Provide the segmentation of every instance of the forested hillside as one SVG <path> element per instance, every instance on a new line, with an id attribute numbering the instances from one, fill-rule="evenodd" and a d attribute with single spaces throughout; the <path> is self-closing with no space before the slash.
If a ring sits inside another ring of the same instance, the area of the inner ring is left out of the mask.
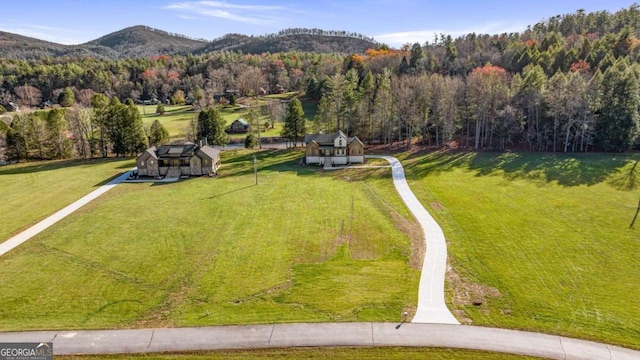
<path id="1" fill-rule="evenodd" d="M 55 103 L 73 97 L 72 105 L 90 107 L 94 93 L 120 99 L 193 99 L 197 108 L 213 107 L 218 96 L 231 88 L 243 97 L 285 90 L 306 92 L 306 96 L 318 101 L 318 115 L 307 131 L 342 129 L 369 142 L 398 142 L 411 146 L 410 138 L 435 146 L 460 146 L 478 149 L 524 149 L 534 151 L 623 151 L 637 147 L 640 95 L 639 37 L 640 6 L 634 5 L 616 12 L 576 13 L 552 17 L 530 27 L 525 32 L 493 35 L 471 34 L 456 38 L 442 34 L 422 44 L 407 45 L 400 49 L 390 49 L 358 34 L 330 34 L 371 43 L 373 47 L 360 54 L 322 53 L 318 50 L 277 52 L 269 51 L 253 54 L 236 52 L 252 38 L 238 35 L 221 38 L 228 50 L 184 55 L 158 55 L 150 57 L 109 60 L 81 57 L 45 57 L 34 60 L 0 59 L 0 104 L 14 103 L 22 107 L 36 107 L 47 99 Z M 32 142 L 28 119 L 19 122 L 10 117 L 7 124 L 25 148 Z M 286 46 L 289 35 L 307 36 L 315 30 L 298 29 L 292 34 L 274 36 Z M 101 134 L 97 126 L 91 136 L 97 137 Z"/>
<path id="2" fill-rule="evenodd" d="M 264 52 L 305 51 L 328 53 L 361 53 L 377 44 L 373 39 L 360 34 L 343 31 L 327 31 L 319 29 L 295 28 L 283 30 L 277 33 L 260 36 L 251 36 L 230 33 L 210 41 L 203 39 L 195 39 L 146 26 L 138 25 L 119 30 L 83 44 L 75 45 L 63 45 L 15 34 L 0 31 L 0 58 L 32 60 L 49 57 L 92 58 L 103 60 L 111 60 L 135 58 L 149 58 L 153 56 L 199 54 L 228 50 L 250 54 L 260 54 Z"/>

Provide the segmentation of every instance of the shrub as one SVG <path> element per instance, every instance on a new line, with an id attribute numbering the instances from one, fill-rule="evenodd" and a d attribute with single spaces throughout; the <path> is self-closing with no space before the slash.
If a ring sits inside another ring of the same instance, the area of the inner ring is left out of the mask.
<path id="1" fill-rule="evenodd" d="M 252 149 L 258 146 L 259 145 L 258 140 L 253 134 L 249 134 L 245 139 L 244 146 L 248 149 Z"/>

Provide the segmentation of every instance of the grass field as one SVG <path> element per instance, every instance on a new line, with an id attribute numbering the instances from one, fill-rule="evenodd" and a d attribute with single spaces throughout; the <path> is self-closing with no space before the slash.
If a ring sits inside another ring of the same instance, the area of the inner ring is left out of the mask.
<path id="1" fill-rule="evenodd" d="M 124 184 L 5 256 L 0 264 L 0 330 L 210 325 L 300 321 L 398 321 L 400 312 L 415 305 L 418 277 L 415 254 L 420 235 L 392 185 L 388 169 L 350 170 L 328 173 L 297 165 L 300 152 L 259 151 L 260 185 L 254 186 L 251 162 L 253 152 L 225 152 L 219 178 L 200 178 L 168 185 Z M 396 155 L 402 160 L 411 188 L 442 226 L 449 242 L 448 298 L 461 322 L 552 333 L 640 348 L 640 308 L 634 302 L 640 297 L 638 257 L 640 246 L 637 229 L 629 229 L 640 195 L 635 154 L 561 154 L 436 152 L 427 154 L 403 153 Z M 18 185 L 26 181 L 56 178 L 57 164 L 49 171 L 27 164 L 0 168 L 0 180 L 7 195 L 15 193 L 14 205 L 39 199 Z M 105 165 L 107 175 L 131 164 Z M 39 209 L 28 207 L 22 209 L 33 218 Z M 57 201 L 55 187 L 49 202 Z M 61 166 L 65 173 L 78 170 Z M 2 210 L 15 212 L 10 205 Z"/>
<path id="2" fill-rule="evenodd" d="M 0 228 L 0 241 L 3 241 L 73 202 L 119 174 L 135 166 L 135 162 L 130 159 L 117 159 L 78 160 L 72 160 L 45 162 L 33 162 L 0 167 L 0 213 L 4 214 Z"/>
<path id="3" fill-rule="evenodd" d="M 184 139 L 185 135 L 185 131 L 188 126 L 189 122 L 193 117 L 197 116 L 197 112 L 193 111 L 191 106 L 165 106 L 165 113 L 161 115 L 156 114 L 156 105 L 138 105 L 138 109 L 142 115 L 144 125 L 148 127 L 156 120 L 160 121 L 169 133 L 171 140 L 177 140 Z M 226 121 L 228 125 L 238 118 L 246 118 L 247 108 L 227 106 L 219 109 L 220 113 Z M 279 137 L 282 129 L 282 122 L 276 122 L 275 126 L 264 131 L 264 125 L 269 119 L 269 115 L 262 115 L 260 119 L 261 133 L 261 137 Z M 313 121 L 315 116 L 317 104 L 304 101 L 302 103 L 307 121 Z M 271 95 L 268 98 L 287 99 L 292 96 L 292 92 L 287 94 Z M 230 138 L 235 139 L 244 139 L 248 134 L 229 134 Z"/>
<path id="4" fill-rule="evenodd" d="M 430 348 L 404 348 L 398 347 L 354 348 L 342 347 L 340 348 L 304 348 L 270 349 L 234 351 L 223 351 L 200 353 L 174 354 L 128 355 L 84 356 L 56 356 L 56 359 L 69 360 L 99 360 L 126 359 L 137 360 L 141 359 L 150 360 L 183 360 L 224 359 L 334 359 L 343 359 L 347 360 L 356 359 L 398 359 L 407 360 L 416 359 L 449 360 L 516 360 L 535 359 L 531 357 L 487 352 Z"/>
<path id="5" fill-rule="evenodd" d="M 450 260 L 456 272 L 449 274 L 448 288 L 459 318 L 481 325 L 524 329 L 591 339 L 640 348 L 640 307 L 635 303 L 640 296 L 638 256 L 640 252 L 639 229 L 629 229 L 640 195 L 635 164 L 640 156 L 615 154 L 560 155 L 504 153 L 452 153 L 439 152 L 426 155 L 401 155 L 410 185 L 422 203 L 429 208 L 443 228 L 449 242 Z M 472 301 L 482 302 L 481 306 L 473 306 Z"/>
<path id="6" fill-rule="evenodd" d="M 280 151 L 259 151 L 259 185 L 254 185 L 252 162 L 254 152 L 224 152 L 219 178 L 202 177 L 165 185 L 139 184 L 122 184 L 3 257 L 0 263 L 0 330 L 151 327 L 265 323 L 300 321 L 398 321 L 403 311 L 411 311 L 416 304 L 419 275 L 412 249 L 421 242 L 420 235 L 392 185 L 388 169 L 362 170 L 324 174 L 314 168 L 298 166 L 300 152 Z"/>

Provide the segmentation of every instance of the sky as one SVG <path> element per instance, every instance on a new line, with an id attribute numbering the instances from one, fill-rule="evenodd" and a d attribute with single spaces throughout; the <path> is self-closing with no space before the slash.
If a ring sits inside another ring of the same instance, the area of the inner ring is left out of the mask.
<path id="1" fill-rule="evenodd" d="M 231 33 L 250 35 L 264 35 L 288 28 L 319 28 L 325 30 L 343 30 L 373 37 L 378 41 L 397 48 L 405 44 L 433 42 L 434 34 L 448 34 L 454 37 L 473 32 L 491 34 L 523 31 L 527 27 L 550 17 L 574 12 L 581 8 L 588 12 L 604 10 L 614 12 L 632 5 L 637 0 L 535 0 L 531 1 L 505 0 L 313 0 L 233 0 L 207 1 L 173 0 L 30 0 L 26 1 L 0 0 L 3 6 L 3 18 L 0 22 L 0 30 L 64 44 L 81 44 L 130 26 L 145 25 L 173 33 L 209 40 Z"/>

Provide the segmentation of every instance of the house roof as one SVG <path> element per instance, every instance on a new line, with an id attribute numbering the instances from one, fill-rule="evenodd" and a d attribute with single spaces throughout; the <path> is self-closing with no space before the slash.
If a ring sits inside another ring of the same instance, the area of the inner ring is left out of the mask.
<path id="1" fill-rule="evenodd" d="M 357 139 L 357 137 L 348 138 L 340 129 L 336 133 L 322 134 L 309 134 L 305 136 L 305 144 L 309 144 L 314 141 L 321 146 L 328 146 L 333 147 L 335 139 L 341 136 L 347 139 L 347 144 L 352 143 L 353 139 Z"/>
<path id="2" fill-rule="evenodd" d="M 188 158 L 192 156 L 195 152 L 196 146 L 193 142 L 185 141 L 177 141 L 169 144 L 160 146 L 156 152 L 158 158 Z"/>
<path id="3" fill-rule="evenodd" d="M 219 156 L 220 151 L 210 146 L 206 145 L 199 148 L 200 151 L 205 154 L 212 159 L 214 159 Z"/>
<path id="4" fill-rule="evenodd" d="M 341 136 L 346 138 L 346 135 L 339 129 L 336 133 L 322 134 L 309 134 L 305 136 L 305 143 L 308 144 L 314 141 L 322 146 L 333 146 L 335 139 Z"/>
<path id="5" fill-rule="evenodd" d="M 245 120 L 241 118 L 238 119 L 234 121 L 237 122 L 238 122 L 245 126 L 249 126 L 249 123 Z"/>
<path id="6" fill-rule="evenodd" d="M 149 154 L 151 158 L 157 159 L 157 157 L 156 150 L 157 150 L 155 146 L 153 146 L 144 151 Z"/>

